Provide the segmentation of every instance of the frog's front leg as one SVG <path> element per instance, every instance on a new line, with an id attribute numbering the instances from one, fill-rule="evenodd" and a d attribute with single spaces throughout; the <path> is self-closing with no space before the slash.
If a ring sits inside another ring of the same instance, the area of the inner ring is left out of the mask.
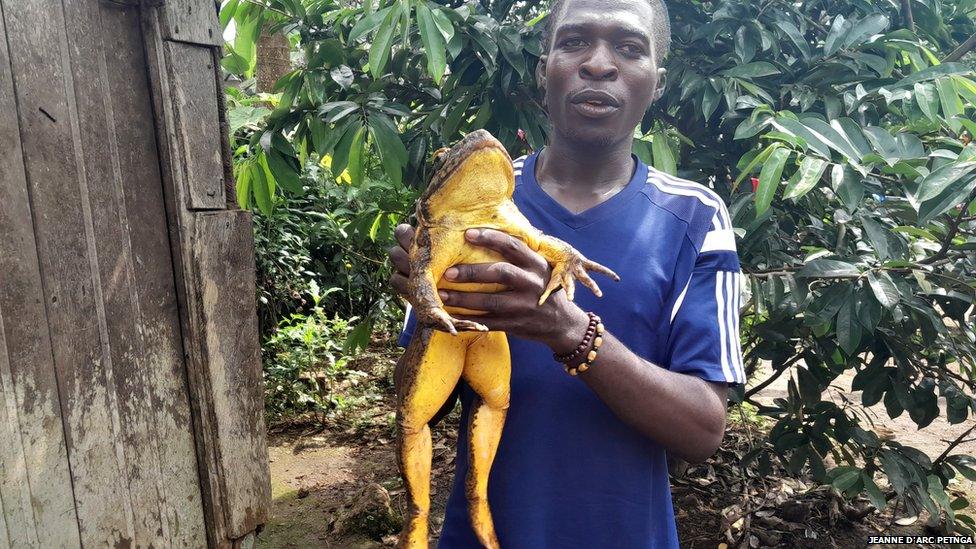
<path id="1" fill-rule="evenodd" d="M 541 307 L 551 293 L 561 286 L 565 289 L 567 298 L 573 301 L 575 293 L 575 279 L 579 281 L 594 292 L 597 297 L 602 297 L 602 292 L 596 282 L 588 275 L 587 271 L 593 271 L 605 274 L 616 281 L 620 280 L 619 276 L 609 268 L 585 258 L 580 252 L 562 240 L 549 236 L 534 228 L 512 203 L 502 209 L 502 215 L 505 220 L 504 230 L 522 240 L 531 248 L 543 256 L 552 267 L 549 281 L 538 302 Z"/>
<path id="2" fill-rule="evenodd" d="M 482 324 L 472 321 L 456 319 L 447 313 L 437 291 L 436 284 L 453 262 L 464 243 L 463 231 L 420 226 L 417 230 L 410 252 L 411 273 L 408 285 L 409 295 L 416 312 L 418 322 L 422 324 L 441 327 L 455 336 L 458 330 L 487 332 L 488 328 Z"/>

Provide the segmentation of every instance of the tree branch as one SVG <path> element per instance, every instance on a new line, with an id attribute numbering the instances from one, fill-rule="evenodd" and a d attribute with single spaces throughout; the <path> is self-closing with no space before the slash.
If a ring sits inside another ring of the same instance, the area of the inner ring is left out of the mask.
<path id="1" fill-rule="evenodd" d="M 929 265 L 946 257 L 960 226 L 967 215 L 969 207 L 976 198 L 976 190 L 974 190 L 964 203 L 957 216 L 950 221 L 949 229 L 943 241 L 940 249 L 933 255 L 920 261 L 921 264 Z M 976 39 L 973 43 L 976 44 Z"/>
<path id="2" fill-rule="evenodd" d="M 976 45 L 976 33 L 960 45 L 947 56 L 943 60 L 943 62 L 952 62 L 959 61 L 963 56 L 971 51 Z"/>
<path id="3" fill-rule="evenodd" d="M 765 380 L 751 389 L 745 392 L 744 399 L 749 399 L 754 395 L 758 393 L 774 382 L 797 361 L 802 357 L 802 354 L 797 354 L 785 362 L 778 368 L 776 368 L 773 374 Z"/>
<path id="4" fill-rule="evenodd" d="M 964 432 L 952 442 L 932 464 L 934 468 L 941 464 L 949 455 L 950 452 L 962 442 L 965 438 L 976 430 L 976 423 L 973 426 Z"/>
<path id="5" fill-rule="evenodd" d="M 907 26 L 913 33 L 916 32 L 916 28 L 911 4 L 911 0 L 902 0 L 902 8 L 905 18 L 905 22 Z"/>

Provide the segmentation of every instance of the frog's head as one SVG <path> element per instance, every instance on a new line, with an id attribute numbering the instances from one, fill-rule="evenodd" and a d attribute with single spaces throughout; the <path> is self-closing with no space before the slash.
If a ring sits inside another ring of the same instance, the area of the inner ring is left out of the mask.
<path id="1" fill-rule="evenodd" d="M 506 199 L 510 199 L 514 190 L 514 176 L 511 158 L 502 144 L 486 130 L 477 130 L 468 134 L 452 148 L 438 150 L 434 156 L 434 174 L 422 198 L 423 203 L 435 202 L 442 211 L 474 209 L 483 206 L 493 206 Z"/>

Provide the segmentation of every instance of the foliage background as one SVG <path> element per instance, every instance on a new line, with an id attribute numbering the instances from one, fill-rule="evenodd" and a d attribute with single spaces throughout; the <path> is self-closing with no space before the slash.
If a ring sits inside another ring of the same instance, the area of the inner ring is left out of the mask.
<path id="1" fill-rule="evenodd" d="M 954 452 L 971 427 L 936 459 L 874 433 L 865 409 L 880 403 L 891 418 L 906 414 L 922 429 L 939 416 L 976 426 L 976 338 L 971 317 L 976 286 L 976 120 L 976 73 L 968 53 L 974 44 L 976 0 L 713 1 L 669 1 L 675 44 L 667 62 L 669 87 L 635 131 L 634 151 L 654 167 L 711 186 L 729 203 L 750 296 L 742 311 L 743 348 L 749 374 L 770 363 L 773 377 L 756 380 L 734 397 L 774 420 L 767 439 L 745 458 L 766 471 L 775 460 L 794 473 L 807 472 L 848 496 L 864 493 L 879 509 L 892 499 L 952 530 L 972 531 L 976 526 L 964 499 L 951 501 L 945 489 L 952 478 L 976 479 L 976 459 Z M 259 32 L 280 32 L 290 37 L 296 69 L 279 79 L 274 95 L 229 91 L 239 202 L 258 210 L 259 281 L 270 384 L 284 392 L 270 393 L 269 410 L 334 409 L 335 403 L 320 395 L 296 400 L 288 392 L 302 394 L 301 372 L 320 369 L 319 359 L 297 360 L 281 347 L 284 334 L 311 319 L 326 325 L 313 336 L 343 342 L 328 352 L 349 353 L 397 330 L 401 307 L 385 286 L 390 269 L 384 258 L 394 224 L 407 218 L 427 174 L 429 154 L 475 128 L 488 128 L 517 156 L 544 145 L 547 126 L 531 74 L 541 52 L 546 3 L 536 1 L 324 0 L 229 0 L 221 12 L 222 23 L 237 26 L 222 65 L 250 86 Z M 838 376 L 853 369 L 855 394 L 839 404 L 822 396 Z M 754 397 L 782 375 L 790 376 L 788 396 L 767 407 Z"/>

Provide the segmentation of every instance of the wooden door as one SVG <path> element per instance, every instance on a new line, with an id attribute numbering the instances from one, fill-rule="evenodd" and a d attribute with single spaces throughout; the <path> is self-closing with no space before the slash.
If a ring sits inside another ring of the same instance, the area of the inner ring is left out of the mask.
<path id="1" fill-rule="evenodd" d="M 92 0 L 0 0 L 0 149 L 0 547 L 205 547 L 208 542 L 179 304 L 170 225 L 168 221 L 152 89 L 140 6 Z"/>

